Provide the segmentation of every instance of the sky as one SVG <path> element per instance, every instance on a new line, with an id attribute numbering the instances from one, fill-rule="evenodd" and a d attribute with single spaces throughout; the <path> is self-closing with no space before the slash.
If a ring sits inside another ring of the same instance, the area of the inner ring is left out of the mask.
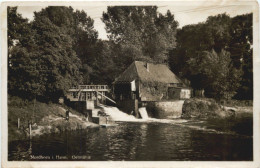
<path id="1" fill-rule="evenodd" d="M 189 24 L 194 24 L 206 21 L 208 16 L 212 16 L 223 13 L 226 13 L 232 17 L 239 15 L 249 13 L 254 11 L 253 6 L 247 3 L 242 3 L 238 4 L 231 1 L 222 1 L 220 4 L 220 1 L 213 1 L 207 2 L 203 1 L 199 1 L 195 3 L 189 2 L 160 2 L 156 1 L 158 2 L 151 4 L 158 6 L 158 12 L 165 14 L 169 10 L 174 14 L 175 18 L 179 23 L 179 28 Z M 73 2 L 74 3 L 64 4 L 67 6 L 71 6 L 75 10 L 84 10 L 87 14 L 89 16 L 94 20 L 94 28 L 98 31 L 100 39 L 107 39 L 107 34 L 105 30 L 105 24 L 101 21 L 102 13 L 106 12 L 107 6 L 112 5 L 126 5 L 122 2 L 120 3 L 110 4 L 102 2 L 87 2 L 83 3 Z M 34 11 L 39 11 L 43 8 L 53 5 L 62 5 L 60 4 L 48 4 L 40 3 L 42 4 L 30 5 L 23 4 L 18 6 L 18 13 L 22 14 L 22 16 L 27 18 L 32 21 L 34 16 Z M 143 2 L 145 4 L 141 4 L 138 2 L 133 2 L 127 5 L 151 5 Z"/>

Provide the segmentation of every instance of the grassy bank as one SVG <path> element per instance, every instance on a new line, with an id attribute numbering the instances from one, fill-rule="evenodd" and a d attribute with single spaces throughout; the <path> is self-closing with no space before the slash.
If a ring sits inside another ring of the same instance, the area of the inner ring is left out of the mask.
<path id="1" fill-rule="evenodd" d="M 227 132 L 234 132 L 242 135 L 253 136 L 253 109 L 252 102 L 242 101 L 240 104 L 237 100 L 225 102 L 225 104 L 216 103 L 216 101 L 212 99 L 192 98 L 193 99 L 186 100 L 183 106 L 182 118 L 192 119 L 191 118 L 203 120 L 207 123 L 207 128 Z"/>
<path id="2" fill-rule="evenodd" d="M 182 117 L 185 118 L 191 118 L 212 119 L 217 119 L 215 118 L 222 119 L 228 119 L 241 118 L 245 117 L 252 116 L 253 111 L 253 107 L 251 102 L 249 105 L 245 103 L 239 103 L 239 101 L 230 101 L 227 103 L 221 105 L 221 104 L 217 103 L 214 99 L 200 98 L 193 98 L 185 101 L 183 105 L 182 112 Z"/>
<path id="3" fill-rule="evenodd" d="M 47 104 L 36 101 L 25 101 L 17 97 L 9 97 L 8 100 L 8 141 L 18 140 L 21 139 L 28 138 L 29 134 L 29 123 L 32 122 L 32 136 L 40 135 L 46 133 L 56 133 L 68 130 L 84 129 L 84 128 L 97 126 L 96 124 L 86 121 L 86 118 L 80 113 L 70 108 L 70 117 L 69 121 L 65 121 L 65 114 L 67 107 L 64 105 L 55 104 L 51 103 Z M 18 130 L 18 117 L 20 120 L 20 127 Z"/>

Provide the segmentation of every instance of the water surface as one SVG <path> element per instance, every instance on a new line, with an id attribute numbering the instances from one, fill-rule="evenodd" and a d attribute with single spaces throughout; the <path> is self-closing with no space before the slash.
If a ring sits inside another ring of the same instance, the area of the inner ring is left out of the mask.
<path id="1" fill-rule="evenodd" d="M 67 131 L 62 133 L 56 134 L 43 135 L 38 137 L 34 137 L 30 140 L 17 141 L 9 142 L 8 149 L 8 160 L 80 160 L 103 161 L 113 160 L 118 161 L 122 160 L 131 161 L 176 161 L 180 160 L 203 161 L 213 161 L 253 160 L 253 154 L 252 120 L 247 121 L 239 125 L 239 123 L 219 122 L 211 123 L 205 121 L 174 119 L 176 120 L 159 120 L 156 119 L 144 122 L 117 122 L 119 125 L 115 127 L 103 128 L 91 128 L 83 130 L 73 131 Z"/>

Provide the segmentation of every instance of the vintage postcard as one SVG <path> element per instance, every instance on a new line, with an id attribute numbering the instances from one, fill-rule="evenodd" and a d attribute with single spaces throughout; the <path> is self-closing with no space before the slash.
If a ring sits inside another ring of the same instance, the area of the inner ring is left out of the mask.
<path id="1" fill-rule="evenodd" d="M 228 167 L 259 168 L 260 149 L 259 112 L 260 93 L 258 87 L 260 65 L 259 48 L 259 4 L 255 1 L 128 1 L 47 2 L 42 1 L 24 2 L 2 2 L 1 7 L 1 99 L 1 166 L 5 168 L 14 167 L 174 167 Z"/>

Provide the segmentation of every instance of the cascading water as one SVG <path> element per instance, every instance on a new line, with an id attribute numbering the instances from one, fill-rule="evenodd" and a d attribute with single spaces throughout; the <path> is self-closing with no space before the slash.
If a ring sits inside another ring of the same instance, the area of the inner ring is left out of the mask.
<path id="1" fill-rule="evenodd" d="M 139 119 L 134 116 L 121 111 L 116 107 L 102 105 L 100 106 L 106 114 L 110 116 L 112 120 L 116 121 L 131 122 L 149 122 L 164 123 L 176 125 L 183 127 L 187 127 L 193 129 L 205 131 L 209 132 L 213 132 L 221 134 L 226 133 L 224 132 L 223 132 L 212 129 L 205 128 L 203 125 L 204 122 L 200 121 L 191 121 L 183 119 L 165 119 L 149 118 L 148 114 L 145 107 L 143 107 L 139 108 L 139 112 L 142 118 Z"/>
<path id="2" fill-rule="evenodd" d="M 116 107 L 106 106 L 101 106 L 105 113 L 111 117 L 113 119 L 111 120 L 118 121 L 138 121 L 141 120 L 134 117 L 136 116 L 130 115 L 129 115 L 121 111 Z"/>
<path id="3" fill-rule="evenodd" d="M 117 121 L 135 122 L 152 122 L 169 123 L 179 123 L 186 122 L 186 120 L 178 119 L 180 120 L 163 119 L 149 118 L 148 114 L 145 107 L 143 107 L 139 108 L 139 112 L 141 116 L 141 118 L 135 118 L 135 116 L 127 114 L 127 113 L 121 111 L 116 107 L 114 107 L 102 105 L 100 106 L 106 114 L 110 116 L 112 120 Z"/>
<path id="4" fill-rule="evenodd" d="M 141 118 L 147 120 L 149 118 L 148 115 L 148 114 L 145 107 L 141 107 L 140 109 L 139 107 L 139 112 L 141 116 Z"/>

